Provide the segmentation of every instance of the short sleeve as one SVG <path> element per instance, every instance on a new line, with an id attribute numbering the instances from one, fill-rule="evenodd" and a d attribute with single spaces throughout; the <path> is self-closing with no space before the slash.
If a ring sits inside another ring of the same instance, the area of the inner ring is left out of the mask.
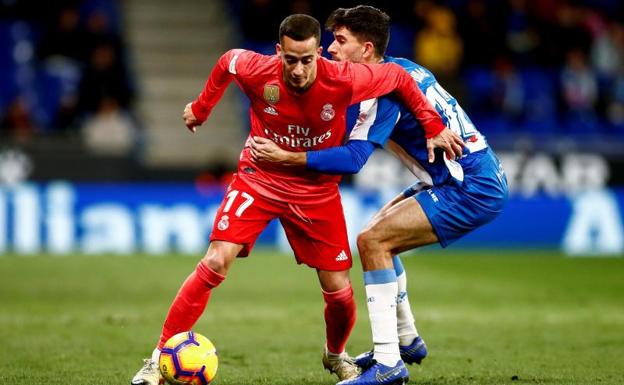
<path id="1" fill-rule="evenodd" d="M 352 124 L 352 128 L 348 140 L 367 140 L 381 147 L 383 147 L 393 131 L 395 125 L 400 117 L 400 110 L 397 101 L 389 97 L 383 97 L 381 98 L 365 100 L 359 104 L 359 111 L 356 111 L 357 116 Z"/>

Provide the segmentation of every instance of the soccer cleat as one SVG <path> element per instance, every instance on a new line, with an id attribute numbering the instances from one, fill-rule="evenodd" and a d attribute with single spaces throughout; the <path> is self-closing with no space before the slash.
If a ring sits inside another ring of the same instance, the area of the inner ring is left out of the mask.
<path id="1" fill-rule="evenodd" d="M 164 380 L 161 376 L 159 368 L 158 363 L 149 358 L 144 360 L 144 365 L 137 373 L 133 378 L 131 382 L 132 385 L 158 385 L 164 383 Z"/>
<path id="2" fill-rule="evenodd" d="M 399 347 L 401 358 L 406 364 L 414 364 L 412 363 L 420 364 L 427 355 L 427 349 L 424 340 L 418 335 L 410 345 L 405 346 L 399 345 Z M 361 354 L 354 358 L 355 364 L 363 370 L 365 370 L 372 365 L 374 361 L 373 359 L 374 351 L 369 351 Z"/>
<path id="3" fill-rule="evenodd" d="M 362 353 L 354 358 L 354 362 L 361 370 L 365 370 L 372 366 L 374 362 L 375 362 L 373 358 L 374 354 L 373 350 Z"/>
<path id="4" fill-rule="evenodd" d="M 399 347 L 401 358 L 405 363 L 410 365 L 414 363 L 420 364 L 427 355 L 427 348 L 425 343 L 423 339 L 418 335 L 410 345 L 405 346 L 399 345 Z"/>
<path id="5" fill-rule="evenodd" d="M 350 358 L 346 352 L 344 352 L 339 355 L 330 354 L 327 348 L 325 346 L 322 358 L 323 365 L 326 370 L 337 375 L 340 381 L 346 380 L 357 377 L 361 373 L 360 368 L 356 365 L 351 357 Z"/>
<path id="6" fill-rule="evenodd" d="M 394 367 L 384 365 L 373 360 L 373 364 L 360 375 L 352 379 L 339 382 L 335 385 L 403 385 L 408 383 L 409 379 L 409 374 L 403 362 L 400 359 Z"/>

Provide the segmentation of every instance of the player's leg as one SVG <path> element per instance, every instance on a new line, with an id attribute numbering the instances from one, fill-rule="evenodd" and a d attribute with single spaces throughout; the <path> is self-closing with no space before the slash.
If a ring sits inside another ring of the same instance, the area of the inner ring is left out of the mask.
<path id="1" fill-rule="evenodd" d="M 165 320 L 157 348 L 159 351 L 169 338 L 178 333 L 190 330 L 202 314 L 208 302 L 211 293 L 224 279 L 230 266 L 243 248 L 243 245 L 224 241 L 214 241 L 210 245 L 205 255 L 185 281 L 175 297 Z"/>
<path id="2" fill-rule="evenodd" d="M 437 242 L 437 237 L 423 210 L 415 199 L 403 199 L 385 209 L 371 221 L 358 237 L 358 248 L 364 271 L 364 280 L 367 299 L 367 305 L 374 343 L 372 366 L 368 367 L 360 376 L 350 381 L 344 381 L 339 384 L 366 384 L 370 383 L 383 384 L 403 383 L 407 382 L 409 374 L 401 357 L 397 327 L 397 306 L 398 283 L 393 261 L 393 256 L 402 250 Z"/>
<path id="3" fill-rule="evenodd" d="M 401 362 L 393 367 L 389 366 L 397 359 L 397 350 L 384 349 L 392 345 L 388 341 L 398 341 L 398 333 L 393 335 L 392 320 L 388 319 L 395 313 L 391 310 L 390 289 L 385 291 L 380 288 L 393 285 L 390 260 L 394 254 L 417 247 L 438 242 L 444 247 L 493 219 L 500 213 L 507 198 L 507 185 L 499 163 L 493 154 L 485 153 L 481 161 L 470 169 L 465 169 L 464 183 L 460 185 L 451 183 L 430 188 L 415 195 L 413 199 L 406 199 L 394 205 L 383 214 L 376 217 L 358 237 L 358 247 L 364 270 L 366 288 L 375 348 L 375 358 L 386 363 L 377 363 L 351 382 L 345 382 L 340 384 L 362 384 L 369 380 L 374 381 L 375 373 L 388 373 L 399 370 Z M 406 352 L 400 351 L 401 358 Z M 380 303 L 384 306 L 371 306 Z M 413 349 L 419 349 L 417 343 Z"/>
<path id="4" fill-rule="evenodd" d="M 157 347 L 153 351 L 151 358 L 145 360 L 144 364 L 130 382 L 134 385 L 155 385 L 159 383 L 160 379 L 158 364 L 160 352 L 167 340 L 178 333 L 191 330 L 205 309 L 213 289 L 217 287 L 224 279 L 229 267 L 244 246 L 242 245 L 221 241 L 216 241 L 211 243 L 204 257 L 197 265 L 193 272 L 186 278 L 176 295 L 170 307 L 163 326 Z"/>
<path id="5" fill-rule="evenodd" d="M 356 306 L 348 270 L 340 271 L 317 270 L 325 304 L 324 315 L 326 326 L 326 343 L 322 361 L 325 368 L 331 372 L 336 373 L 340 380 L 356 377 L 360 372 L 345 350 L 346 343 L 354 326 L 356 318 Z"/>
<path id="6" fill-rule="evenodd" d="M 407 276 L 399 256 L 395 255 L 393 258 L 393 264 L 397 280 L 397 303 L 396 307 L 397 319 L 397 330 L 399 341 L 399 349 L 402 360 L 408 364 L 420 364 L 428 353 L 426 345 L 422 337 L 420 337 L 416 326 L 414 315 L 411 308 L 407 291 Z"/>
<path id="7" fill-rule="evenodd" d="M 394 268 L 392 259 L 395 254 L 418 247 L 438 242 L 438 237 L 419 202 L 415 199 L 405 199 L 390 208 L 386 212 L 374 218 L 358 236 L 357 244 L 364 271 L 368 271 Z"/>
<path id="8" fill-rule="evenodd" d="M 412 197 L 422 191 L 426 189 L 432 187 L 420 181 L 415 183 L 407 188 L 401 193 L 385 204 L 373 217 L 370 222 L 373 222 L 380 219 L 387 214 L 389 210 L 399 203 L 408 198 Z"/>
<path id="9" fill-rule="evenodd" d="M 356 307 L 354 299 L 352 287 L 350 282 L 348 270 L 340 271 L 317 270 L 318 275 L 325 304 L 324 312 L 324 316 L 326 324 L 326 335 L 327 339 L 326 344 L 329 353 L 337 355 L 344 353 L 346 344 L 354 325 L 356 318 Z"/>
<path id="10" fill-rule="evenodd" d="M 401 260 L 398 255 L 393 255 L 393 265 L 397 278 L 397 303 L 396 307 L 397 319 L 397 329 L 398 333 L 400 350 L 412 353 L 408 355 L 402 354 L 403 360 L 407 363 L 419 363 L 424 359 L 427 354 L 426 346 L 423 340 L 419 336 L 414 317 L 411 308 L 407 291 L 407 276 Z M 421 183 L 418 183 L 410 187 L 390 201 L 381 209 L 373 217 L 372 221 L 378 221 L 388 213 L 390 209 L 403 200 L 408 198 L 421 191 L 427 186 Z M 359 356 L 360 362 L 357 364 L 362 367 L 368 367 L 372 357 L 372 352 Z"/>
<path id="11" fill-rule="evenodd" d="M 400 360 L 399 339 L 397 328 L 398 321 L 396 305 L 399 291 L 397 274 L 393 260 L 393 256 L 400 251 L 437 242 L 437 236 L 418 202 L 414 199 L 405 199 L 396 204 L 372 220 L 358 237 L 358 248 L 363 267 L 369 314 L 373 331 L 374 359 L 388 366 L 393 366 Z M 402 321 L 413 323 L 412 319 Z"/>
<path id="12" fill-rule="evenodd" d="M 143 367 L 132 380 L 133 385 L 141 384 L 154 385 L 158 383 L 159 375 L 157 365 L 160 350 L 166 341 L 175 334 L 191 329 L 202 314 L 208 302 L 211 292 L 223 281 L 230 266 L 237 256 L 246 256 L 250 251 L 257 237 L 275 215 L 271 203 L 260 198 L 256 200 L 249 188 L 241 182 L 235 179 L 230 186 L 224 199 L 216 215 L 211 235 L 211 243 L 205 255 L 185 281 L 175 297 L 165 320 L 157 347 L 153 351 L 151 358 L 146 360 Z"/>
<path id="13" fill-rule="evenodd" d="M 324 315 L 326 326 L 326 343 L 322 361 L 325 368 L 331 372 L 336 373 L 340 380 L 351 379 L 360 373 L 358 368 L 345 350 L 346 344 L 356 320 L 356 306 L 348 270 L 340 271 L 317 270 L 325 304 Z"/>
<path id="14" fill-rule="evenodd" d="M 299 263 L 304 263 L 317 270 L 325 305 L 324 314 L 326 326 L 326 341 L 323 357 L 323 364 L 325 368 L 338 375 L 341 380 L 359 375 L 359 369 L 348 356 L 344 350 L 356 319 L 356 308 L 348 272 L 352 264 L 344 217 L 339 195 L 336 196 L 320 205 L 315 203 L 308 205 L 290 205 L 290 211 L 280 218 L 290 244 Z"/>
<path id="15" fill-rule="evenodd" d="M 420 363 L 427 355 L 427 349 L 423 339 L 419 335 L 412 312 L 407 291 L 407 276 L 401 260 L 398 255 L 394 255 L 392 259 L 392 264 L 397 280 L 396 310 L 397 326 L 397 331 L 399 342 L 399 350 L 401 357 L 405 363 Z M 377 223 L 387 216 L 392 208 L 399 203 L 419 192 L 423 190 L 424 185 L 417 184 L 407 189 L 390 201 L 376 213 L 370 223 Z M 370 351 L 361 354 L 355 358 L 356 364 L 361 368 L 366 369 L 372 365 L 373 361 L 374 351 Z"/>

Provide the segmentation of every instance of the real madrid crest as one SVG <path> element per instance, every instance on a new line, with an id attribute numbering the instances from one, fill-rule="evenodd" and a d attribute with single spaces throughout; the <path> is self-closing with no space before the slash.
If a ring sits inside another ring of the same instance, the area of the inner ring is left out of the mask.
<path id="1" fill-rule="evenodd" d="M 320 116 L 322 120 L 327 121 L 328 121 L 334 118 L 335 114 L 335 110 L 334 110 L 332 105 L 330 104 L 325 104 L 322 109 Z"/>
<path id="2" fill-rule="evenodd" d="M 264 90 L 263 94 L 264 98 L 268 103 L 272 104 L 276 104 L 279 100 L 279 86 L 274 84 L 268 84 L 264 86 Z"/>
<path id="3" fill-rule="evenodd" d="M 217 228 L 222 231 L 226 230 L 229 226 L 229 219 L 228 215 L 223 215 L 219 221 L 217 225 Z"/>

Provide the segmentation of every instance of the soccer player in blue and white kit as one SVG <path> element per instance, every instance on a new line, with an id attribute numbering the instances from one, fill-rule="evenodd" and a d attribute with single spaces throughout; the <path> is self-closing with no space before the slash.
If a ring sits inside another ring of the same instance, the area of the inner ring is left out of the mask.
<path id="1" fill-rule="evenodd" d="M 389 16 L 377 9 L 366 5 L 349 9 L 336 9 L 329 18 L 325 26 L 334 33 L 334 41 L 327 50 L 335 59 L 366 63 L 393 62 L 399 64 L 409 72 L 450 129 L 462 137 L 465 144 L 463 149 L 456 149 L 457 159 L 449 159 L 448 155 L 434 157 L 432 140 L 426 138 L 422 127 L 408 110 L 391 97 L 368 100 L 350 107 L 347 120 L 348 128 L 352 128 L 345 145 L 318 151 L 294 153 L 281 150 L 271 142 L 260 138 L 254 138 L 252 154 L 256 161 L 277 162 L 299 166 L 325 173 L 357 173 L 376 147 L 384 147 L 395 154 L 417 178 L 417 182 L 383 207 L 359 235 L 357 244 L 363 267 L 368 309 L 375 349 L 356 357 L 355 362 L 364 370 L 360 376 L 338 383 L 342 385 L 405 384 L 409 378 L 405 364 L 419 363 L 427 354 L 426 346 L 417 331 L 407 296 L 405 272 L 397 253 L 434 243 L 445 247 L 476 228 L 494 219 L 501 211 L 507 198 L 507 183 L 500 163 L 482 135 L 475 127 L 454 98 L 445 91 L 427 69 L 406 59 L 383 56 L 389 40 Z"/>

